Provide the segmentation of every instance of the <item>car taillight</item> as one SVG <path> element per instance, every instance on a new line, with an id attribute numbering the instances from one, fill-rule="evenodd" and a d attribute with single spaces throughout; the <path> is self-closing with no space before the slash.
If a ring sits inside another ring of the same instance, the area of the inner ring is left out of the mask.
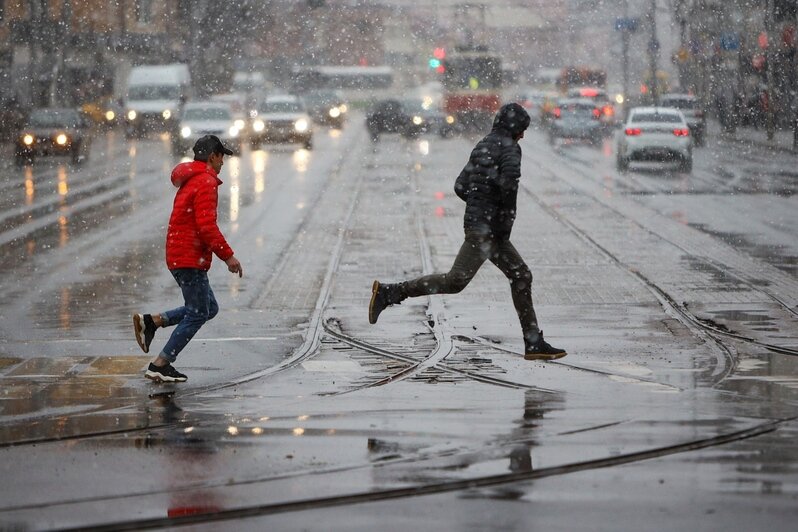
<path id="1" fill-rule="evenodd" d="M 594 108 L 592 112 L 594 118 L 598 119 L 601 115 L 601 111 L 597 108 Z"/>
<path id="2" fill-rule="evenodd" d="M 554 117 L 559 119 L 561 116 L 561 109 L 558 107 L 553 110 Z"/>
<path id="3" fill-rule="evenodd" d="M 613 116 L 614 114 L 614 109 L 611 105 L 607 105 L 603 107 L 603 114 L 606 116 Z"/>
<path id="4" fill-rule="evenodd" d="M 673 134 L 678 137 L 682 136 L 687 137 L 685 136 L 689 136 L 689 129 L 685 128 L 678 128 L 673 130 Z"/>
<path id="5" fill-rule="evenodd" d="M 625 135 L 630 136 L 637 136 L 641 134 L 642 130 L 639 128 L 626 128 L 625 131 Z"/>

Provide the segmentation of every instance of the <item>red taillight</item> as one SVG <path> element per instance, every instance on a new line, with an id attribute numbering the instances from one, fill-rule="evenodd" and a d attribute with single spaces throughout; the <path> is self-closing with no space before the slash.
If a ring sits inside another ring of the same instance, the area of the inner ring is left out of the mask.
<path id="1" fill-rule="evenodd" d="M 594 108 L 592 112 L 594 118 L 600 118 L 601 114 L 601 112 L 598 108 Z"/>
<path id="2" fill-rule="evenodd" d="M 630 136 L 637 136 L 641 134 L 642 130 L 639 128 L 626 128 L 625 131 L 625 135 Z"/>
<path id="3" fill-rule="evenodd" d="M 673 134 L 678 137 L 682 136 L 687 137 L 685 136 L 689 136 L 689 129 L 684 129 L 678 128 L 673 130 Z"/>
<path id="4" fill-rule="evenodd" d="M 554 117 L 559 119 L 561 116 L 561 109 L 558 107 L 553 110 Z"/>
<path id="5" fill-rule="evenodd" d="M 603 107 L 603 114 L 606 116 L 613 116 L 614 114 L 614 109 L 611 105 L 607 105 Z"/>

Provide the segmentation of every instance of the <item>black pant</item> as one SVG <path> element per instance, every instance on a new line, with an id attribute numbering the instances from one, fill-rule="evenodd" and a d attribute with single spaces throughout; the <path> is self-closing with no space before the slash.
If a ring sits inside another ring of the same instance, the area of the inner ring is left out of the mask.
<path id="1" fill-rule="evenodd" d="M 513 302 L 526 340 L 532 342 L 536 340 L 539 331 L 531 294 L 532 274 L 525 262 L 509 240 L 493 238 L 489 236 L 466 232 L 465 240 L 460 249 L 452 267 L 448 273 L 427 275 L 401 283 L 399 288 L 403 296 L 413 297 L 441 293 L 445 294 L 458 293 L 467 286 L 484 262 L 488 259 L 500 269 L 510 282 Z"/>

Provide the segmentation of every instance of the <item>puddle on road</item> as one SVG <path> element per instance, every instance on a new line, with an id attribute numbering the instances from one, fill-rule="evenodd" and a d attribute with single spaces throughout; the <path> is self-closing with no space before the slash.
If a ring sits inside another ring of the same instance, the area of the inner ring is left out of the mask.
<path id="1" fill-rule="evenodd" d="M 772 332 L 780 330 L 775 319 L 763 311 L 759 310 L 723 310 L 719 311 L 706 311 L 714 317 L 725 321 L 729 321 L 741 323 L 751 329 L 758 331 Z"/>
<path id="2" fill-rule="evenodd" d="M 716 231 L 711 229 L 706 224 L 692 223 L 689 226 L 717 238 L 735 248 L 743 250 L 748 254 L 765 262 L 793 276 L 798 275 L 798 256 L 789 253 L 787 247 L 770 244 L 763 244 L 750 241 L 746 235 L 740 233 Z M 767 286 L 770 282 L 762 281 L 762 286 Z"/>
<path id="3" fill-rule="evenodd" d="M 703 259 L 690 255 L 683 255 L 682 259 L 688 263 L 690 269 L 699 272 L 709 274 L 714 282 L 724 286 L 722 290 L 726 292 L 743 292 L 752 290 L 747 285 L 743 284 L 740 280 L 724 271 L 708 263 Z"/>
<path id="4" fill-rule="evenodd" d="M 140 415 L 121 414 L 107 415 L 97 412 L 128 407 L 143 395 L 136 383 L 140 383 L 141 372 L 149 357 L 144 356 L 107 356 L 103 357 L 41 357 L 26 359 L 8 357 L 0 359 L 0 414 L 3 418 L 0 427 L 0 445 L 39 439 L 50 440 L 83 434 L 118 430 L 141 422 Z"/>

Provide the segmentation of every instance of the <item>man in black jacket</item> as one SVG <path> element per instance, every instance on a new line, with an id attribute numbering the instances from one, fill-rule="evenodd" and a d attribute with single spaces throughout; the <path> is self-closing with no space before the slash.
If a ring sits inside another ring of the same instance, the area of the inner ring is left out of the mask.
<path id="1" fill-rule="evenodd" d="M 442 293 L 458 293 L 465 288 L 485 261 L 489 260 L 499 268 L 510 281 L 513 302 L 521 324 L 525 346 L 525 360 L 553 360 L 566 356 L 566 352 L 547 344 L 538 326 L 531 295 L 532 273 L 510 241 L 510 235 L 516 214 L 516 204 L 522 153 L 518 143 L 530 123 L 529 115 L 519 104 L 511 103 L 501 107 L 494 120 L 492 131 L 475 146 L 465 167 L 456 180 L 455 192 L 466 204 L 464 220 L 465 239 L 450 271 L 443 274 L 434 274 L 394 284 L 384 284 L 374 280 L 369 308 L 369 323 L 376 323 L 380 313 L 388 306 L 401 303 L 405 298 Z"/>

